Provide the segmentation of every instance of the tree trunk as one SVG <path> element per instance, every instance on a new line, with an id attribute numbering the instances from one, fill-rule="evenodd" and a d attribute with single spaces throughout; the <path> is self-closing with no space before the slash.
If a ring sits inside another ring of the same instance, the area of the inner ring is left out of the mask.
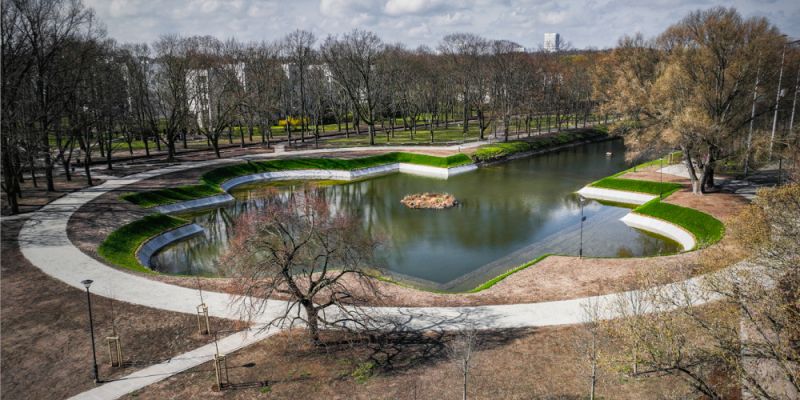
<path id="1" fill-rule="evenodd" d="M 319 328 L 319 324 L 318 319 L 317 310 L 311 301 L 302 301 L 301 303 L 306 311 L 307 319 L 307 325 L 309 336 L 312 342 L 316 345 L 320 344 Z"/>
<path id="2" fill-rule="evenodd" d="M 681 146 L 682 151 L 684 154 L 684 159 L 686 164 L 687 170 L 689 174 L 692 188 L 692 192 L 695 194 L 699 194 L 700 190 L 697 177 L 688 147 L 684 146 Z"/>
<path id="3" fill-rule="evenodd" d="M 211 135 L 213 136 L 209 137 L 211 143 L 214 150 L 215 155 L 218 159 L 222 157 L 221 156 L 219 148 L 219 135 Z"/>

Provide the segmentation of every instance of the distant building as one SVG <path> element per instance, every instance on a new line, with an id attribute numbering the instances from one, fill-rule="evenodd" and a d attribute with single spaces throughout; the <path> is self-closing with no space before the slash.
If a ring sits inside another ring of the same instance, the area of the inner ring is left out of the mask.
<path id="1" fill-rule="evenodd" d="M 551 52 L 555 52 L 560 50 L 561 42 L 560 35 L 557 33 L 544 33 L 544 47 L 545 51 Z"/>

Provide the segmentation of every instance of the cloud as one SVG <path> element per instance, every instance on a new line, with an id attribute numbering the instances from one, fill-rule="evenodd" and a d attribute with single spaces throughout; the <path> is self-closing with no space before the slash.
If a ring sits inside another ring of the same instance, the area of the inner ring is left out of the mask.
<path id="1" fill-rule="evenodd" d="M 319 9 L 324 17 L 348 17 L 354 14 L 370 14 L 378 7 L 372 2 L 368 0 L 320 0 Z"/>
<path id="2" fill-rule="evenodd" d="M 392 16 L 411 15 L 420 14 L 438 11 L 444 9 L 445 2 L 440 0 L 388 0 L 384 7 L 384 12 L 388 15 Z"/>
<path id="3" fill-rule="evenodd" d="M 735 6 L 744 17 L 763 16 L 793 38 L 800 36 L 800 3 L 795 0 L 773 0 L 769 3 L 759 0 L 705 0 L 699 5 L 696 0 L 657 0 L 645 2 L 638 0 L 589 0 L 585 1 L 537 0 L 289 0 L 82 0 L 86 5 L 95 9 L 97 17 L 107 28 L 109 35 L 121 42 L 152 42 L 165 33 L 178 33 L 182 35 L 214 35 L 221 39 L 235 37 L 243 41 L 278 40 L 295 29 L 312 30 L 319 38 L 348 31 L 354 28 L 372 30 L 388 42 L 403 42 L 409 49 L 424 44 L 434 47 L 447 34 L 455 32 L 469 32 L 493 39 L 510 39 L 526 47 L 536 47 L 543 42 L 543 32 L 558 32 L 576 48 L 613 46 L 620 36 L 641 30 L 647 36 L 656 35 L 691 11 L 716 5 Z"/>

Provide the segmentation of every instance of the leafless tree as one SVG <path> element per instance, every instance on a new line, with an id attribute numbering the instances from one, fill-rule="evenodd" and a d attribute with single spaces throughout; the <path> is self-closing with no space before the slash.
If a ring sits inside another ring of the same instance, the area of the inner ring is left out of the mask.
<path id="1" fill-rule="evenodd" d="M 371 32 L 355 30 L 340 37 L 328 36 L 321 49 L 322 55 L 333 77 L 344 89 L 350 99 L 356 113 L 362 121 L 368 125 L 371 146 L 375 144 L 375 126 L 378 116 L 377 110 L 379 105 L 379 101 L 384 92 L 383 80 L 384 74 L 380 67 L 379 59 L 383 56 L 384 44 L 378 36 Z"/>
<path id="2" fill-rule="evenodd" d="M 471 368 L 474 361 L 475 352 L 477 351 L 478 333 L 474 327 L 466 327 L 456 332 L 455 336 L 447 346 L 447 351 L 450 357 L 457 366 L 462 379 L 462 396 L 463 400 L 468 399 L 468 382 Z"/>
<path id="3" fill-rule="evenodd" d="M 296 30 L 284 37 L 283 44 L 283 48 L 284 56 L 289 63 L 289 67 L 292 83 L 296 85 L 296 95 L 299 100 L 300 106 L 301 134 L 301 141 L 304 141 L 304 136 L 308 129 L 308 109 L 309 101 L 307 97 L 307 82 L 309 67 L 316 63 L 317 54 L 313 47 L 316 40 L 315 35 L 311 32 L 303 30 Z"/>
<path id="4" fill-rule="evenodd" d="M 270 297 L 277 296 L 288 300 L 287 307 L 271 322 L 276 324 L 304 322 L 312 341 L 319 343 L 321 327 L 343 327 L 362 326 L 368 324 L 358 306 L 378 294 L 371 275 L 378 271 L 375 251 L 381 243 L 365 231 L 361 222 L 349 215 L 332 211 L 321 193 L 310 187 L 304 191 L 284 197 L 272 195 L 272 203 L 259 212 L 246 214 L 239 219 L 231 245 L 222 262 L 226 275 L 232 277 L 237 293 L 243 294 L 236 300 L 243 317 L 249 320 L 258 319 L 266 308 Z"/>

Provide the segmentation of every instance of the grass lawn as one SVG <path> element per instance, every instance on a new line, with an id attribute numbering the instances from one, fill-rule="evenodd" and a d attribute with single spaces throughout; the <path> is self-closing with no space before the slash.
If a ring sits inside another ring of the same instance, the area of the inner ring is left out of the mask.
<path id="1" fill-rule="evenodd" d="M 725 229 L 723 223 L 710 215 L 697 210 L 659 201 L 655 199 L 635 209 L 634 212 L 660 219 L 673 223 L 682 227 L 694 235 L 697 241 L 697 247 L 705 247 L 718 241 L 722 238 Z"/>
<path id="2" fill-rule="evenodd" d="M 206 184 L 200 184 L 198 185 L 188 185 L 152 191 L 128 193 L 120 196 L 125 200 L 145 208 L 150 208 L 160 205 L 176 203 L 177 202 L 190 200 L 203 197 L 208 197 L 223 193 L 219 187 Z"/>
<path id="3" fill-rule="evenodd" d="M 519 141 L 513 141 L 483 145 L 476 150 L 472 157 L 477 161 L 490 161 L 499 159 L 516 153 L 533 151 L 571 142 L 604 135 L 603 131 L 587 129 L 579 131 L 563 132 L 557 134 L 535 137 L 529 140 Z"/>
<path id="4" fill-rule="evenodd" d="M 627 179 L 611 177 L 607 177 L 592 183 L 590 186 L 600 188 L 619 190 L 657 195 L 662 194 L 666 196 L 681 188 L 681 184 L 667 182 L 663 183 L 659 182 L 634 179 Z"/>
<path id="5" fill-rule="evenodd" d="M 113 264 L 141 272 L 152 272 L 151 270 L 141 265 L 136 257 L 136 251 L 142 243 L 154 236 L 166 231 L 185 225 L 189 221 L 162 214 L 154 214 L 135 221 L 121 227 L 110 234 L 98 248 L 98 254 Z"/>

